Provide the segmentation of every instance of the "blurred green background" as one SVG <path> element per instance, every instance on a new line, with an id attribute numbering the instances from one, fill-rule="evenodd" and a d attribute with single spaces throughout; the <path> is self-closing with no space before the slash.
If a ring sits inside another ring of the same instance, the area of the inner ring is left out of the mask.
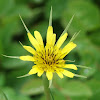
<path id="1" fill-rule="evenodd" d="M 26 45 L 31 45 L 28 40 L 26 32 L 20 20 L 19 15 L 20 14 L 31 32 L 33 35 L 33 31 L 36 30 L 40 31 L 45 43 L 46 33 L 46 32 L 48 25 L 49 14 L 51 5 L 52 5 L 53 9 L 53 21 L 54 33 L 56 33 L 58 38 L 68 23 L 68 22 L 75 13 L 75 16 L 71 25 L 68 31 L 69 35 L 63 46 L 67 44 L 73 34 L 78 31 L 81 30 L 81 32 L 75 40 L 74 42 L 78 45 L 65 59 L 74 60 L 75 60 L 75 64 L 79 65 L 83 65 L 93 68 L 91 69 L 85 69 L 79 68 L 75 73 L 89 77 L 86 79 L 80 78 L 76 78 L 70 79 L 66 77 L 63 79 L 61 79 L 55 74 L 52 87 L 51 90 L 55 100 L 100 100 L 100 0 L 0 0 L 0 100 L 45 100 L 43 90 L 42 79 L 37 77 L 36 75 L 33 75 L 25 78 L 17 79 L 18 76 L 28 73 L 31 68 L 33 64 L 32 62 L 27 62 L 21 61 L 17 59 L 12 59 L 3 57 L 1 54 L 4 54 L 13 56 L 17 56 L 29 54 L 27 51 L 25 51 L 19 43 L 19 41 Z"/>

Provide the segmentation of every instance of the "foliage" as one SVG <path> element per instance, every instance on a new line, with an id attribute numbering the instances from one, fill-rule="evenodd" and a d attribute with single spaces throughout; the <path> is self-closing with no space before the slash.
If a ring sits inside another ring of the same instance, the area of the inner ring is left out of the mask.
<path id="1" fill-rule="evenodd" d="M 33 31 L 36 30 L 40 31 L 45 43 L 46 31 L 48 24 L 49 15 L 51 4 L 53 8 L 53 21 L 54 33 L 57 33 L 57 37 L 59 37 L 68 23 L 72 16 L 75 14 L 75 16 L 71 25 L 68 31 L 69 35 L 67 41 L 66 40 L 63 46 L 67 44 L 67 43 L 71 37 L 75 32 L 81 31 L 77 38 L 75 39 L 75 43 L 78 45 L 77 48 L 72 51 L 65 59 L 75 60 L 75 64 L 79 65 L 83 65 L 93 68 L 91 69 L 85 69 L 79 68 L 77 72 L 79 74 L 84 75 L 88 77 L 87 79 L 77 78 L 71 79 L 67 78 L 61 79 L 60 80 L 56 74 L 53 80 L 53 85 L 51 89 L 55 100 L 99 100 L 100 98 L 100 67 L 99 69 L 100 63 L 100 52 L 99 54 L 100 48 L 100 4 L 99 0 L 45 0 L 0 0 L 0 100 L 45 100 L 44 96 L 43 91 L 42 81 L 41 78 L 37 78 L 37 76 L 33 75 L 25 78 L 19 79 L 15 78 L 18 76 L 26 74 L 31 68 L 33 64 L 34 63 L 28 62 L 24 62 L 17 59 L 11 59 L 3 57 L 1 54 L 11 55 L 12 56 L 16 56 L 28 54 L 22 47 L 19 43 L 20 40 L 23 44 L 30 45 L 31 45 L 28 41 L 27 37 L 26 32 L 20 20 L 19 15 L 20 14 L 24 20 L 27 26 L 32 33 L 33 35 Z"/>

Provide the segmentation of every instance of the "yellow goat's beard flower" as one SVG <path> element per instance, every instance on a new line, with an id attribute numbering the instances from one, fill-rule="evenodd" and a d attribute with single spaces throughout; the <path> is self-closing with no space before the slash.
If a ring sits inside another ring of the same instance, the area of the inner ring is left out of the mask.
<path id="1" fill-rule="evenodd" d="M 53 76 L 53 73 L 57 73 L 60 78 L 63 78 L 63 74 L 64 75 L 68 77 L 73 78 L 74 76 L 86 78 L 85 76 L 78 75 L 71 72 L 65 69 L 72 69 L 77 70 L 77 67 L 87 68 L 89 67 L 78 65 L 70 64 L 66 64 L 65 61 L 67 61 L 63 59 L 69 52 L 77 46 L 73 41 L 79 33 L 79 32 L 74 34 L 73 36 L 67 45 L 63 48 L 61 48 L 62 45 L 66 39 L 68 35 L 67 33 L 66 33 L 71 23 L 74 16 L 72 17 L 67 26 L 60 37 L 57 41 L 56 43 L 56 34 L 53 33 L 52 20 L 52 7 L 51 9 L 49 22 L 49 26 L 47 30 L 46 46 L 44 46 L 43 40 L 41 35 L 38 31 L 34 31 L 34 36 L 36 37 L 33 37 L 31 33 L 30 33 L 20 15 L 20 18 L 21 20 L 27 32 L 27 33 L 29 40 L 33 46 L 35 48 L 29 47 L 31 46 L 26 46 L 22 44 L 23 48 L 25 49 L 33 55 L 31 56 L 28 55 L 24 56 L 17 57 L 15 56 L 9 56 L 3 55 L 3 56 L 11 58 L 16 58 L 20 59 L 24 61 L 30 61 L 34 62 L 34 66 L 32 68 L 29 72 L 29 73 L 23 76 L 17 77 L 19 78 L 27 76 L 34 74 L 36 74 L 36 72 L 39 77 L 45 72 L 48 79 L 48 80 L 52 80 Z"/>
<path id="2" fill-rule="evenodd" d="M 34 31 L 34 33 L 35 39 L 30 32 L 29 34 L 28 32 L 28 36 L 29 40 L 35 49 L 33 49 L 33 48 L 29 46 L 24 46 L 23 44 L 23 48 L 25 49 L 33 55 L 34 56 L 28 56 L 30 55 L 24 56 L 20 56 L 20 59 L 26 61 L 33 61 L 35 65 L 32 68 L 29 72 L 28 74 L 30 75 L 34 74 L 38 73 L 36 74 L 40 77 L 45 71 L 46 73 L 46 75 L 49 81 L 50 80 L 53 78 L 53 73 L 57 73 L 60 78 L 63 78 L 63 74 L 68 77 L 72 78 L 76 75 L 75 74 L 69 71 L 65 70 L 65 68 L 67 68 L 77 70 L 77 67 L 73 64 L 65 64 L 65 60 L 63 59 L 70 51 L 76 47 L 76 44 L 72 42 L 70 42 L 62 49 L 60 48 L 66 39 L 68 35 L 67 33 L 63 34 L 58 40 L 56 43 L 56 34 L 53 33 L 53 27 L 51 26 L 49 26 L 47 30 L 47 35 L 46 46 L 44 46 L 43 40 L 40 33 L 38 31 Z"/>

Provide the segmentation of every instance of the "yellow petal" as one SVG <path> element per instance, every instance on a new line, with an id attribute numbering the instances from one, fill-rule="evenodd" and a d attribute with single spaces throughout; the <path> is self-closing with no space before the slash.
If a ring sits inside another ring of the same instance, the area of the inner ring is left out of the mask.
<path id="1" fill-rule="evenodd" d="M 37 41 L 31 34 L 32 33 L 28 33 L 28 37 L 32 45 L 38 50 L 39 49 L 39 45 Z"/>
<path id="2" fill-rule="evenodd" d="M 74 74 L 72 72 L 65 70 L 63 70 L 62 73 L 66 76 L 72 78 L 74 77 Z"/>
<path id="3" fill-rule="evenodd" d="M 56 34 L 53 34 L 52 45 L 54 45 L 56 41 Z"/>
<path id="4" fill-rule="evenodd" d="M 77 69 L 76 65 L 72 64 L 67 64 L 63 67 L 66 68 L 77 70 Z"/>
<path id="5" fill-rule="evenodd" d="M 35 67 L 31 69 L 28 74 L 31 75 L 32 74 L 36 74 L 38 72 L 38 68 Z"/>
<path id="6" fill-rule="evenodd" d="M 60 78 L 63 78 L 63 74 L 60 72 L 58 71 L 56 72 Z"/>
<path id="7" fill-rule="evenodd" d="M 62 44 L 63 44 L 66 39 L 68 35 L 66 32 L 65 34 L 60 37 L 57 42 L 57 44 L 56 44 L 58 48 L 60 48 Z"/>
<path id="8" fill-rule="evenodd" d="M 31 56 L 27 56 L 29 55 L 25 56 L 20 56 L 19 58 L 24 61 L 35 61 L 35 59 Z"/>
<path id="9" fill-rule="evenodd" d="M 40 45 L 44 45 L 43 42 L 42 36 L 41 35 L 38 31 L 34 31 L 34 35 Z"/>
<path id="10" fill-rule="evenodd" d="M 29 46 L 23 46 L 23 48 L 27 50 L 29 52 L 34 55 L 36 51 L 31 47 Z"/>
<path id="11" fill-rule="evenodd" d="M 62 50 L 62 54 L 64 54 L 65 52 L 66 56 L 72 49 L 74 49 L 77 45 L 72 42 L 69 42 Z"/>
<path id="12" fill-rule="evenodd" d="M 44 71 L 42 70 L 38 70 L 38 73 L 37 73 L 39 77 L 43 74 Z"/>
<path id="13" fill-rule="evenodd" d="M 51 44 L 52 37 L 53 33 L 53 27 L 51 26 L 49 26 L 47 32 L 47 43 L 50 44 Z"/>
<path id="14" fill-rule="evenodd" d="M 46 75 L 49 81 L 50 80 L 53 78 L 53 73 L 51 71 L 47 71 L 46 74 Z"/>

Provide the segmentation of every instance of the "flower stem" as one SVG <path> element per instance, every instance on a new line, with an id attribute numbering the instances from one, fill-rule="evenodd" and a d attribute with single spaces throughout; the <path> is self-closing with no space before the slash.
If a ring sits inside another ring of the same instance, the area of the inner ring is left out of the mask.
<path id="1" fill-rule="evenodd" d="M 44 87 L 44 91 L 46 98 L 46 100 L 51 100 L 51 98 L 49 86 L 49 82 L 47 78 L 45 72 L 42 76 Z"/>

